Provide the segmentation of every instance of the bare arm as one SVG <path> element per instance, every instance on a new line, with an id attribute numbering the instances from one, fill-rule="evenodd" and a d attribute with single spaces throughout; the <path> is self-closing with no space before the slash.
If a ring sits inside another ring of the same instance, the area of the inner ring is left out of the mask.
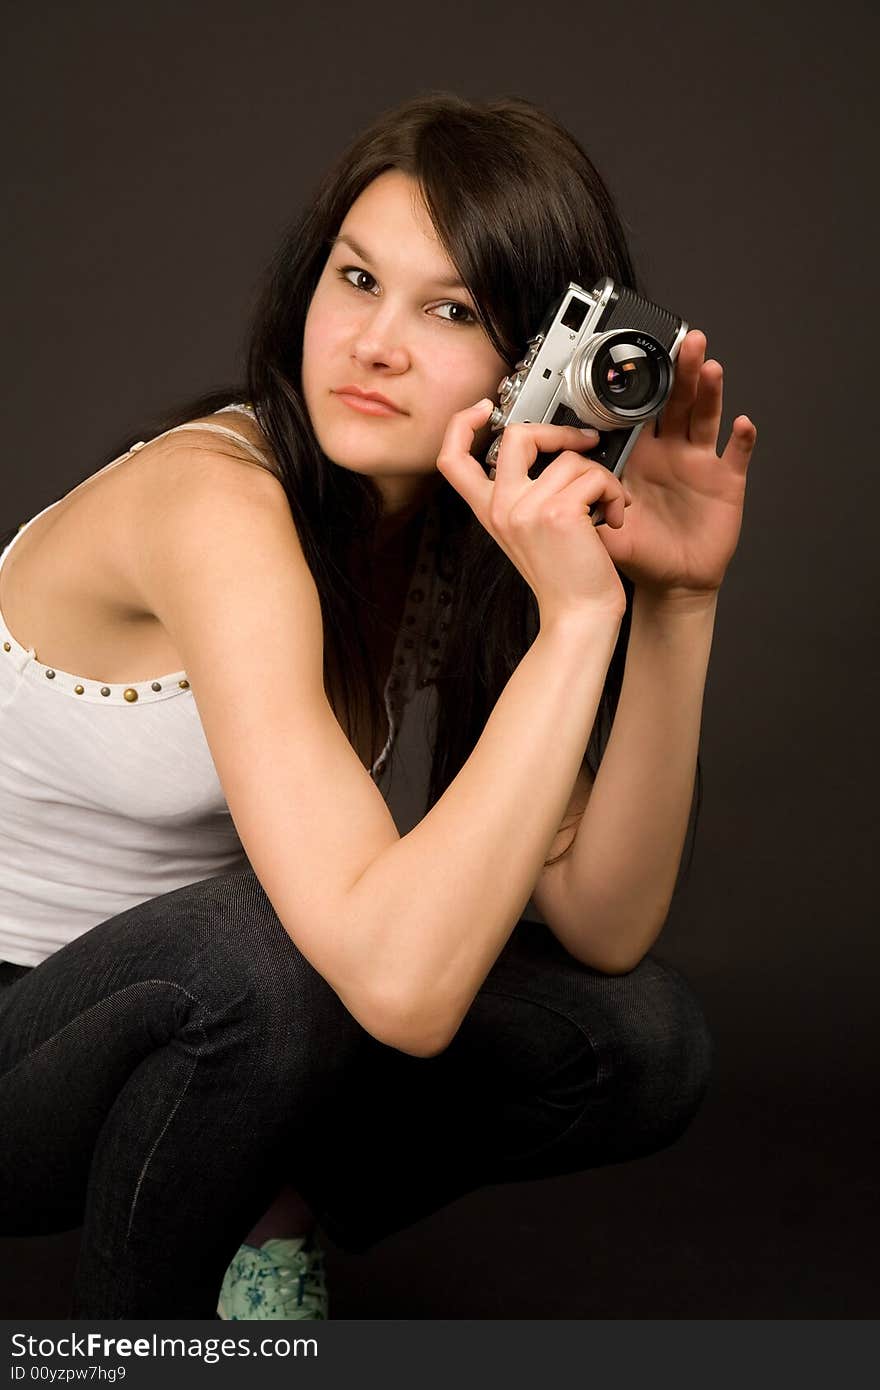
<path id="1" fill-rule="evenodd" d="M 569 856 L 543 871 L 532 896 L 550 929 L 576 959 L 614 974 L 634 968 L 661 933 L 674 891 L 691 807 L 705 684 L 714 627 L 717 597 L 662 601 L 636 590 L 623 682 L 613 727 L 592 790 L 581 796 L 580 805 L 587 803 Z M 572 838 L 569 829 L 554 852 L 561 850 Z"/>
<path id="2" fill-rule="evenodd" d="M 544 625 L 504 688 L 469 759 L 435 806 L 407 835 L 381 852 L 368 866 L 350 893 L 356 911 L 370 926 L 352 937 L 351 947 L 393 984 L 403 1008 L 411 1008 L 414 1022 L 443 1046 L 452 1036 L 521 915 L 565 808 L 593 724 L 621 619 L 602 614 Z"/>
<path id="3" fill-rule="evenodd" d="M 132 583 L 175 642 L 192 689 L 206 738 L 242 845 L 286 932 L 366 1029 L 387 1044 L 416 1055 L 430 1055 L 446 1046 L 520 916 L 565 806 L 596 711 L 621 618 L 605 609 L 545 623 L 502 692 L 472 755 L 435 808 L 402 840 L 381 794 L 368 775 L 327 701 L 322 678 L 323 634 L 320 604 L 281 485 L 268 474 L 201 451 L 169 449 L 153 464 L 142 452 L 144 486 L 132 548 Z"/>

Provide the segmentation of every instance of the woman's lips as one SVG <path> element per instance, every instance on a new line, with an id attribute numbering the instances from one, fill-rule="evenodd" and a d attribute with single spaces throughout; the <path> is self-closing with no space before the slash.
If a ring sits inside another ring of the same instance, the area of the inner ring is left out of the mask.
<path id="1" fill-rule="evenodd" d="M 344 392 L 333 392 L 336 397 L 350 407 L 362 413 L 381 416 L 397 416 L 403 413 L 380 402 Z"/>

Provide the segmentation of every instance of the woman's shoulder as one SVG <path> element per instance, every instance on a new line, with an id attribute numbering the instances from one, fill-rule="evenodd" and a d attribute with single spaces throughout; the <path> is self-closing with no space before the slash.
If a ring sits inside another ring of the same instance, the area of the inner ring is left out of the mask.
<path id="1" fill-rule="evenodd" d="M 274 499 L 279 508 L 290 511 L 277 461 L 255 417 L 240 411 L 226 411 L 191 418 L 175 428 L 136 446 L 137 451 L 125 459 L 119 477 L 121 498 L 134 525 L 147 516 L 158 522 L 169 517 L 176 505 L 202 487 L 204 496 L 232 494 L 240 496 L 255 492 Z"/>
<path id="2" fill-rule="evenodd" d="M 154 615 L 143 591 L 139 566 L 147 537 L 175 532 L 177 508 L 185 509 L 191 531 L 225 544 L 210 513 L 225 503 L 251 515 L 251 500 L 259 499 L 254 526 L 290 527 L 290 511 L 286 495 L 256 420 L 232 411 L 187 421 L 194 426 L 230 421 L 237 438 L 212 429 L 188 428 L 145 441 L 101 469 L 36 516 L 16 536 L 0 568 L 1 610 L 10 629 L 23 644 L 49 653 L 61 669 L 79 671 L 100 669 L 108 680 L 118 665 L 126 679 L 135 678 L 126 662 L 146 663 L 145 669 L 179 669 L 180 663 L 142 623 Z M 204 505 L 193 506 L 194 490 Z"/>
<path id="3" fill-rule="evenodd" d="M 183 429 L 179 427 L 145 443 L 128 462 L 128 482 L 126 508 L 130 524 L 142 532 L 147 525 L 153 533 L 166 527 L 174 530 L 179 512 L 184 511 L 188 523 L 209 535 L 218 515 L 229 505 L 269 502 L 271 509 L 289 519 L 290 508 L 277 463 L 256 419 L 239 411 L 230 411 L 190 418 Z"/>
<path id="4" fill-rule="evenodd" d="M 181 444 L 241 460 L 264 470 L 280 481 L 280 470 L 272 449 L 251 409 L 236 408 L 217 411 L 209 415 L 194 417 L 153 442 L 166 445 L 172 451 Z"/>

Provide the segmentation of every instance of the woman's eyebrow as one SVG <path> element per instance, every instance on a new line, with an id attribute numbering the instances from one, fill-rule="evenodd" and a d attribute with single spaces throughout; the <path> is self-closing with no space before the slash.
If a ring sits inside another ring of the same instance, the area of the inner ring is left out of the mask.
<path id="1" fill-rule="evenodd" d="M 331 240 L 331 251 L 339 242 L 343 242 L 361 259 L 374 263 L 373 257 L 348 233 L 338 235 Z M 467 287 L 459 280 L 440 277 L 430 281 L 441 288 L 462 290 L 469 293 Z"/>

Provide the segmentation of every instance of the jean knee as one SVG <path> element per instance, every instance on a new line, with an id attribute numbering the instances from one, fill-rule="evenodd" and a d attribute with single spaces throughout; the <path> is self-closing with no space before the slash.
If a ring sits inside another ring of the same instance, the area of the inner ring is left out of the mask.
<path id="1" fill-rule="evenodd" d="M 468 1117 L 468 1133 L 490 1154 L 522 1158 L 555 1143 L 581 1116 L 596 1084 L 601 1057 L 575 1011 L 553 997 L 540 997 L 513 984 L 482 987 L 449 1047 L 441 1055 L 441 1066 L 457 1080 L 456 1104 Z"/>
<path id="2" fill-rule="evenodd" d="M 528 983 L 529 1002 L 546 1006 L 544 1016 L 532 1011 L 534 1073 L 520 1100 L 522 1122 L 537 1136 L 547 1136 L 532 1152 L 554 1156 L 553 1162 L 573 1168 L 638 1157 L 668 1146 L 681 1136 L 698 1110 L 711 1080 L 713 1043 L 702 1008 L 689 984 L 677 970 L 650 954 L 625 975 L 605 975 L 567 958 Z"/>
<path id="3" fill-rule="evenodd" d="M 705 1014 L 691 986 L 673 966 L 649 954 L 627 975 L 605 977 L 604 997 L 599 1026 L 593 1030 L 600 1056 L 600 1083 L 616 1094 L 615 1105 L 626 1118 L 625 1130 L 634 1153 L 652 1151 L 669 1145 L 684 1133 L 703 1101 L 712 1077 L 714 1045 Z"/>
<path id="4" fill-rule="evenodd" d="M 182 976 L 193 997 L 198 1000 L 205 1014 L 216 1023 L 233 1022 L 239 1039 L 250 1039 L 256 1065 L 265 1080 L 274 1077 L 281 1086 L 305 1068 L 328 1072 L 356 1053 L 366 1034 L 327 981 L 307 959 L 286 932 L 253 870 L 248 867 L 177 890 L 165 898 L 165 919 L 171 951 L 184 954 Z"/>

